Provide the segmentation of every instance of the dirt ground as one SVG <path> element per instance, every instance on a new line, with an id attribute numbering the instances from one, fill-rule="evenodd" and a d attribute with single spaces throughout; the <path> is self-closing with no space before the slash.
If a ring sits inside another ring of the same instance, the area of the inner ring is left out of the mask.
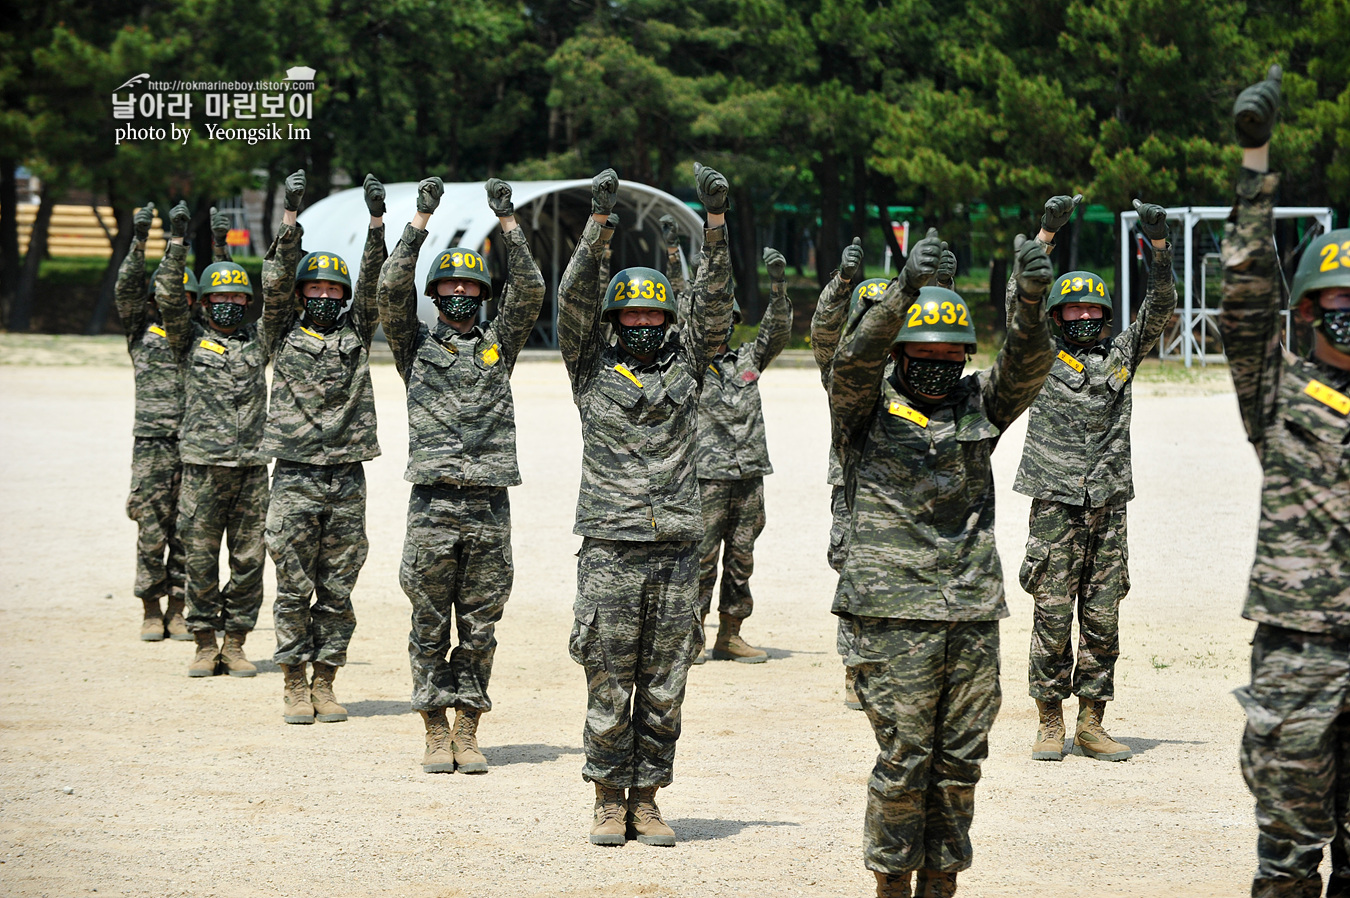
<path id="1" fill-rule="evenodd" d="M 691 671 L 674 782 L 660 802 L 681 840 L 675 848 L 597 848 L 586 843 L 592 791 L 580 778 L 585 682 L 567 652 L 579 538 L 570 533 L 579 474 L 579 424 L 560 361 L 523 359 L 514 377 L 523 486 L 512 490 L 516 571 L 480 738 L 493 768 L 487 776 L 423 775 L 421 723 L 409 710 L 408 604 L 396 581 L 406 506 L 406 419 L 401 384 L 390 364 L 373 366 L 384 456 L 368 464 L 370 556 L 356 591 L 358 626 L 337 690 L 352 714 L 349 723 L 290 727 L 281 722 L 281 675 L 270 659 L 273 571 L 250 653 L 262 670 L 256 679 L 186 677 L 192 643 L 138 641 L 139 603 L 132 597 L 134 526 L 123 514 L 131 447 L 132 375 L 118 340 L 65 338 L 33 343 L 7 338 L 0 347 L 0 894 L 32 896 L 571 896 L 872 895 L 873 883 L 860 858 L 865 782 L 877 748 L 864 716 L 843 707 L 831 601 L 835 579 L 825 562 L 827 409 L 815 369 L 784 366 L 769 371 L 762 386 L 774 473 L 767 481 L 768 525 L 757 548 L 756 611 L 744 633 L 772 655 L 763 666 L 710 662 Z M 1025 420 L 1008 432 L 997 452 L 998 533 L 1012 616 L 1002 624 L 1004 701 L 977 796 L 974 868 L 961 875 L 961 895 L 1011 896 L 1060 891 L 1108 896 L 1245 895 L 1255 860 L 1252 806 L 1236 765 L 1242 715 L 1229 691 L 1243 682 L 1252 626 L 1239 617 L 1255 536 L 1259 474 L 1222 369 L 1188 373 L 1174 366 L 1139 377 L 1133 425 L 1137 498 L 1130 507 L 1133 590 L 1122 608 L 1122 653 L 1109 728 L 1136 751 L 1129 763 L 1109 764 L 1072 756 L 1057 764 L 1029 760 L 1036 713 L 1025 689 L 1031 603 L 1016 585 L 1030 501 L 1011 492 Z"/>

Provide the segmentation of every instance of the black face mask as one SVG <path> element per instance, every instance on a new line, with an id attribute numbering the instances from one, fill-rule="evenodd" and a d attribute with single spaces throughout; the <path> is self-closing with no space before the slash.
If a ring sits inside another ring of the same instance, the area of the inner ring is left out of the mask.
<path id="1" fill-rule="evenodd" d="M 223 328 L 229 328 L 238 326 L 245 316 L 246 306 L 242 304 L 222 302 L 211 302 L 208 306 L 208 313 L 213 322 Z"/>
<path id="2" fill-rule="evenodd" d="M 953 361 L 938 359 L 926 359 L 904 356 L 903 377 L 912 390 L 922 395 L 939 397 L 944 396 L 953 390 L 962 377 L 965 365 L 965 361 Z"/>
<path id="3" fill-rule="evenodd" d="M 461 294 L 438 295 L 434 302 L 439 311 L 448 319 L 452 321 L 464 321 L 474 318 L 477 314 L 480 303 L 480 298 Z"/>
<path id="4" fill-rule="evenodd" d="M 1072 342 L 1082 344 L 1092 344 L 1098 340 L 1102 332 L 1105 322 L 1104 318 L 1090 318 L 1062 322 L 1061 327 L 1065 337 Z"/>
<path id="5" fill-rule="evenodd" d="M 341 311 L 345 301 L 339 298 L 321 297 L 306 297 L 304 303 L 307 316 L 320 326 L 327 327 L 336 321 Z"/>
<path id="6" fill-rule="evenodd" d="M 665 332 L 665 325 L 652 325 L 630 326 L 620 324 L 618 328 L 620 337 L 626 349 L 635 356 L 645 356 L 656 352 L 661 346 L 664 340 Z"/>
<path id="7" fill-rule="evenodd" d="M 1350 353 L 1350 310 L 1321 310 L 1321 317 L 1314 321 L 1314 327 L 1320 329 L 1328 341 L 1337 350 L 1343 353 Z"/>

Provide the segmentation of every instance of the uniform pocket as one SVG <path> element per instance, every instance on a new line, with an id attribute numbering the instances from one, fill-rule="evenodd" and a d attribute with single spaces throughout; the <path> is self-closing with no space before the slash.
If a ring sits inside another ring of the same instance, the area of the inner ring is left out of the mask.
<path id="1" fill-rule="evenodd" d="M 574 662 L 584 666 L 595 640 L 598 606 L 578 598 L 574 610 L 574 624 L 569 640 L 569 655 Z"/>
<path id="2" fill-rule="evenodd" d="M 1026 546 L 1025 555 L 1019 573 L 1019 582 L 1024 591 L 1030 595 L 1035 596 L 1043 583 L 1048 569 L 1050 546 L 1046 541 L 1033 536 L 1029 538 Z"/>

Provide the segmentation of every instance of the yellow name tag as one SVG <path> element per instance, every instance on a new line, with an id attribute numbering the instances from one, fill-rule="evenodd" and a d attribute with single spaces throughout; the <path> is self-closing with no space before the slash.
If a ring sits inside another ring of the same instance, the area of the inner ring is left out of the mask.
<path id="1" fill-rule="evenodd" d="M 1061 350 L 1058 354 L 1058 358 L 1074 370 L 1080 373 L 1084 370 L 1084 365 L 1067 352 Z"/>
<path id="2" fill-rule="evenodd" d="M 1350 398 L 1334 389 L 1315 380 L 1311 380 L 1304 390 L 1306 394 L 1343 415 L 1350 415 Z"/>
<path id="3" fill-rule="evenodd" d="M 888 410 L 890 414 L 912 422 L 923 428 L 927 427 L 929 418 L 921 413 L 898 402 L 894 401 L 890 403 Z"/>
<path id="4" fill-rule="evenodd" d="M 642 388 L 642 384 L 631 371 L 621 364 L 619 364 L 614 366 L 614 370 L 629 380 L 639 388 Z"/>
<path id="5" fill-rule="evenodd" d="M 164 328 L 158 325 L 151 325 L 148 329 L 149 332 L 163 337 L 167 336 Z"/>
<path id="6" fill-rule="evenodd" d="M 320 340 L 324 340 L 324 336 L 304 326 L 301 326 L 301 330 L 305 333 Z"/>
<path id="7" fill-rule="evenodd" d="M 499 345 L 494 343 L 489 349 L 484 352 L 481 357 L 484 364 L 488 366 L 494 366 L 500 358 Z"/>
<path id="8" fill-rule="evenodd" d="M 226 350 L 224 346 L 204 338 L 200 342 L 200 347 L 210 350 L 219 354 L 223 354 Z"/>
<path id="9" fill-rule="evenodd" d="M 1117 378 L 1122 384 L 1126 382 L 1130 379 L 1131 375 L 1130 371 L 1126 367 L 1121 367 L 1116 374 Z"/>

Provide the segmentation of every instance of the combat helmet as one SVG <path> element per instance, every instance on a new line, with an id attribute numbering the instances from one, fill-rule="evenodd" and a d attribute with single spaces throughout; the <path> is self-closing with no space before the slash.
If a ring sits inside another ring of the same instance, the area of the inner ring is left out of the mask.
<path id="1" fill-rule="evenodd" d="M 203 298 L 210 294 L 225 293 L 242 293 L 251 298 L 255 295 L 250 277 L 243 267 L 232 261 L 219 261 L 211 264 L 203 272 L 199 280 L 199 296 Z"/>
<path id="2" fill-rule="evenodd" d="M 1301 257 L 1291 287 L 1290 307 L 1294 307 L 1309 293 L 1333 287 L 1350 287 L 1350 227 L 1327 232 L 1311 243 Z"/>
<path id="3" fill-rule="evenodd" d="M 892 343 L 928 343 L 945 342 L 965 344 L 968 352 L 975 353 L 977 346 L 977 337 L 969 309 L 964 299 L 951 289 L 934 286 L 921 287 L 918 297 L 906 312 L 899 331 Z"/>
<path id="4" fill-rule="evenodd" d="M 466 247 L 456 246 L 443 251 L 435 257 L 428 271 L 424 291 L 426 295 L 434 299 L 436 295 L 434 285 L 437 281 L 449 279 L 461 279 L 475 282 L 481 285 L 482 291 L 477 299 L 486 300 L 492 296 L 492 282 L 485 259 L 480 253 Z"/>
<path id="5" fill-rule="evenodd" d="M 884 294 L 889 282 L 886 278 L 869 278 L 859 283 L 852 292 L 850 300 L 850 310 L 857 310 L 864 300 L 877 301 Z"/>
<path id="6" fill-rule="evenodd" d="M 333 253 L 320 251 L 306 254 L 298 263 L 295 275 L 295 289 L 299 290 L 303 282 L 324 280 L 341 285 L 344 289 L 343 299 L 349 299 L 353 292 L 348 266 L 341 257 Z"/>
<path id="7" fill-rule="evenodd" d="M 658 309 L 666 313 L 666 323 L 673 323 L 677 316 L 674 293 L 666 276 L 656 269 L 645 267 L 629 267 L 615 274 L 608 285 L 602 310 L 602 318 L 616 321 L 618 313 L 625 309 Z"/>
<path id="8" fill-rule="evenodd" d="M 1112 318 L 1113 308 L 1110 292 L 1101 277 L 1092 272 L 1079 270 L 1066 273 L 1056 280 L 1050 290 L 1045 307 L 1048 313 L 1061 306 L 1072 303 L 1092 304 L 1104 308 L 1104 318 L 1109 322 Z"/>

